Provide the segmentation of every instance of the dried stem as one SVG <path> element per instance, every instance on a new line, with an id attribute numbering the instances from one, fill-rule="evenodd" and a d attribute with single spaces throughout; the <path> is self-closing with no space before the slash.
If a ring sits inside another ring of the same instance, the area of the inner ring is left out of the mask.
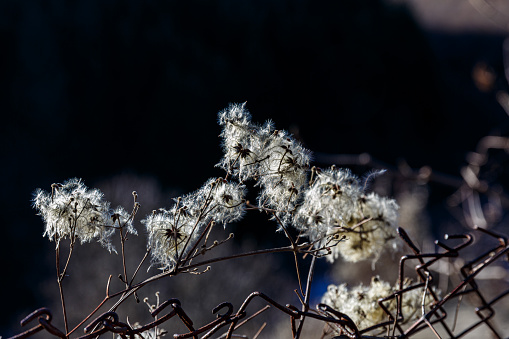
<path id="1" fill-rule="evenodd" d="M 65 276 L 65 269 L 64 272 L 60 273 L 60 242 L 58 242 L 56 248 L 56 262 L 57 280 L 60 296 L 62 308 L 63 316 L 65 327 L 65 332 L 68 333 L 68 322 L 66 309 L 65 302 L 64 292 L 62 283 L 63 279 Z M 71 253 L 71 249 L 70 251 L 67 262 L 69 262 L 69 258 Z"/>
<path id="2" fill-rule="evenodd" d="M 306 292 L 305 296 L 304 303 L 302 306 L 302 312 L 307 312 L 309 309 L 309 304 L 312 280 L 313 280 L 314 270 L 316 262 L 316 256 L 312 256 L 311 262 L 308 274 L 307 282 L 306 287 Z M 295 337 L 295 339 L 299 339 L 299 338 L 301 334 L 305 318 L 304 314 L 299 323 L 299 324 Z"/>
<path id="3" fill-rule="evenodd" d="M 126 261 L 125 256 L 125 240 L 123 232 L 123 228 L 121 224 L 119 228 L 119 229 L 121 244 L 122 263 L 123 265 L 123 280 L 126 286 L 127 289 L 129 286 L 127 275 Z"/>

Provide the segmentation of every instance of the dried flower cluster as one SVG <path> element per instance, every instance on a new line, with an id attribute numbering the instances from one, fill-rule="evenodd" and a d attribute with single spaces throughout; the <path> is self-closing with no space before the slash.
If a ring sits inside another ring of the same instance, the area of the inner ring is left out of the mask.
<path id="1" fill-rule="evenodd" d="M 53 184 L 51 193 L 39 189 L 35 191 L 33 202 L 34 206 L 39 212 L 46 224 L 44 235 L 51 240 L 55 240 L 58 246 L 60 240 L 70 238 L 73 243 L 77 238 L 82 244 L 96 239 L 99 243 L 110 251 L 116 251 L 111 242 L 111 237 L 114 233 L 116 228 L 125 228 L 128 233 L 137 234 L 132 222 L 132 216 L 121 205 L 115 209 L 110 209 L 110 203 L 103 198 L 103 193 L 96 189 L 88 189 L 80 179 L 74 178 L 63 183 Z"/>
<path id="2" fill-rule="evenodd" d="M 285 131 L 275 130 L 271 121 L 267 121 L 264 125 L 258 125 L 251 122 L 251 117 L 244 104 L 239 105 L 233 105 L 219 113 L 219 123 L 223 128 L 222 136 L 224 156 L 218 166 L 232 174 L 242 182 L 248 179 L 257 179 L 257 185 L 262 188 L 257 202 L 261 208 L 268 208 L 273 210 L 279 221 L 286 224 L 291 220 L 291 215 L 300 201 L 302 193 L 307 181 L 307 174 L 311 157 L 311 152 L 304 148 L 290 135 Z"/>
<path id="3" fill-rule="evenodd" d="M 347 284 L 335 285 L 330 285 L 327 291 L 323 296 L 321 302 L 349 316 L 359 329 L 364 329 L 381 323 L 390 319 L 387 314 L 380 306 L 378 302 L 381 298 L 386 298 L 399 289 L 397 286 L 393 287 L 388 283 L 383 281 L 377 276 L 373 277 L 369 286 L 359 285 L 352 288 L 348 288 Z M 405 322 L 417 319 L 421 315 L 422 307 L 423 295 L 426 312 L 428 312 L 434 301 L 428 293 L 424 296 L 425 291 L 422 287 L 405 292 L 402 297 L 402 312 Z M 384 305 L 391 314 L 396 316 L 397 312 L 397 303 L 395 299 L 390 299 L 383 302 Z"/>
<path id="4" fill-rule="evenodd" d="M 217 179 L 209 179 L 202 188 L 185 196 L 176 198 L 174 206 L 169 210 L 162 209 L 155 211 L 142 221 L 148 232 L 148 244 L 152 249 L 153 261 L 163 268 L 173 268 L 179 259 L 184 258 L 192 248 L 207 225 L 212 222 L 225 224 L 240 219 L 244 213 L 244 204 L 245 186 L 229 182 L 221 178 Z"/>
<path id="5" fill-rule="evenodd" d="M 249 204 L 250 208 L 266 212 L 277 222 L 277 230 L 283 230 L 290 239 L 289 228 L 298 233 L 298 241 L 308 238 L 309 242 L 301 245 L 309 249 L 312 244 L 316 250 L 312 254 L 325 255 L 331 263 L 340 256 L 353 262 L 370 258 L 377 259 L 387 245 L 396 246 L 395 240 L 398 206 L 395 201 L 366 191 L 366 184 L 348 170 L 333 167 L 326 169 L 310 168 L 311 154 L 286 131 L 276 130 L 270 120 L 262 125 L 254 123 L 244 104 L 234 104 L 219 113 L 219 123 L 223 129 L 221 134 L 224 156 L 217 165 L 226 171 L 225 178 L 211 178 L 198 190 L 175 199 L 172 207 L 155 211 L 142 220 L 147 232 L 152 264 L 166 271 L 176 272 L 198 254 L 215 246 L 198 248 L 200 242 L 215 224 L 226 224 L 240 220 L 246 211 L 246 185 L 250 180 L 259 190 L 256 206 Z M 34 206 L 47 224 L 44 235 L 58 243 L 63 238 L 79 239 L 82 243 L 97 240 L 109 250 L 113 250 L 110 239 L 116 229 L 120 229 L 123 257 L 124 253 L 124 231 L 136 234 L 132 221 L 138 207 L 134 191 L 135 207 L 130 214 L 121 207 L 112 210 L 100 191 L 90 190 L 78 179 L 72 179 L 62 184 L 53 184 L 51 194 L 40 189 L 35 192 Z M 390 285 L 375 278 L 369 287 L 359 286 L 349 291 L 345 285 L 331 286 L 323 298 L 323 302 L 347 314 L 361 327 L 368 327 L 383 321 L 384 314 L 376 302 L 394 291 Z M 408 294 L 403 301 L 405 312 L 414 315 L 419 295 Z M 158 337 L 160 333 L 153 333 L 152 337 Z M 127 275 L 124 260 L 124 277 Z M 290 238 L 295 250 L 295 242 Z"/>
<path id="6" fill-rule="evenodd" d="M 348 261 L 354 262 L 372 257 L 376 260 L 387 246 L 397 248 L 396 238 L 397 206 L 395 200 L 381 197 L 374 193 L 370 193 L 366 195 L 362 193 L 356 202 L 356 211 L 345 224 L 328 231 L 336 234 L 347 233 L 347 240 L 332 249 L 332 255 L 327 257 L 331 261 L 337 258 L 339 253 Z"/>
<path id="7" fill-rule="evenodd" d="M 379 196 L 374 193 L 366 194 L 360 180 L 349 171 L 332 167 L 332 168 L 318 172 L 312 185 L 306 190 L 303 203 L 298 209 L 294 218 L 294 225 L 313 241 L 317 241 L 319 245 L 327 244 L 328 237 L 334 236 L 338 239 L 346 239 L 332 248 L 332 253 L 327 257 L 332 263 L 340 254 L 345 260 L 354 262 L 373 257 L 377 259 L 388 243 L 395 248 L 397 213 L 398 205 L 394 200 Z"/>
<path id="8" fill-rule="evenodd" d="M 148 216 L 142 221 L 148 232 L 148 245 L 152 250 L 152 261 L 165 269 L 173 267 L 176 262 L 188 255 L 204 229 L 211 222 L 226 224 L 240 219 L 244 213 L 245 182 L 252 179 L 259 188 L 258 208 L 270 212 L 280 228 L 292 225 L 319 248 L 330 247 L 328 258 L 332 263 L 340 254 L 345 260 L 354 262 L 372 257 L 376 259 L 389 242 L 394 247 L 395 230 L 398 206 L 394 200 L 378 196 L 374 193 L 366 193 L 364 186 L 359 179 L 349 171 L 333 167 L 325 170 L 313 170 L 314 177 L 309 183 L 308 176 L 311 153 L 300 145 L 294 138 L 285 131 L 275 130 L 271 121 L 261 125 L 251 122 L 251 116 L 243 104 L 234 104 L 219 113 L 219 124 L 224 128 L 221 134 L 224 156 L 217 165 L 227 172 L 226 179 L 210 179 L 198 190 L 175 200 L 175 205 L 168 210 L 161 209 Z M 45 235 L 58 240 L 67 237 L 78 237 L 83 243 L 96 238 L 105 246 L 111 249 L 109 238 L 115 232 L 111 222 L 126 223 L 130 232 L 135 233 L 129 214 L 120 208 L 112 212 L 99 190 L 88 190 L 78 179 L 72 179 L 62 185 L 54 185 L 51 194 L 38 189 L 33 203 L 46 222 Z"/>
<path id="9" fill-rule="evenodd" d="M 112 221 L 109 202 L 105 201 L 101 192 L 96 189 L 89 190 L 79 179 L 71 179 L 61 184 L 53 184 L 51 193 L 39 189 L 35 192 L 34 203 L 34 207 L 38 209 L 39 213 L 45 222 L 46 226 L 43 236 L 47 236 L 51 240 L 55 240 L 58 244 L 61 239 L 69 238 L 73 241 L 78 238 L 81 243 L 89 242 L 96 238 L 102 245 L 110 250 L 113 250 L 110 239 L 114 232 L 114 228 L 108 226 L 112 226 Z"/>
<path id="10" fill-rule="evenodd" d="M 323 171 L 317 170 L 316 176 L 310 185 L 307 180 L 311 153 L 285 132 L 275 130 L 270 121 L 262 125 L 252 124 L 250 115 L 243 105 L 232 105 L 219 114 L 219 123 L 224 127 L 222 131 L 224 156 L 218 165 L 242 181 L 253 178 L 261 188 L 258 200 L 258 207 L 272 209 L 276 218 L 282 225 L 291 224 L 320 247 L 331 244 L 331 237 L 348 240 L 339 244 L 333 241 L 332 251 L 328 258 L 333 262 L 340 254 L 348 261 L 358 261 L 372 257 L 376 259 L 387 245 L 396 246 L 395 239 L 398 206 L 394 200 L 381 197 L 373 193 L 366 194 L 365 187 L 357 177 L 347 170 L 332 168 Z"/>

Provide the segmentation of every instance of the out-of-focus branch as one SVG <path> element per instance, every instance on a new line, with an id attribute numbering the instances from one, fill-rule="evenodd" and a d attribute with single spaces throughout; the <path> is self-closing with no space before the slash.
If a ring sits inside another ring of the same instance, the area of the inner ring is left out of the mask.
<path id="1" fill-rule="evenodd" d="M 389 170 L 395 177 L 424 183 L 433 182 L 457 189 L 447 200 L 450 207 L 461 207 L 461 212 L 454 213 L 461 218 L 470 227 L 477 225 L 484 227 L 489 227 L 491 223 L 485 215 L 480 196 L 486 196 L 491 201 L 497 202 L 492 204 L 500 209 L 509 208 L 509 194 L 500 186 L 481 179 L 482 167 L 488 164 L 490 150 L 503 150 L 509 153 L 509 138 L 498 136 L 485 136 L 478 142 L 475 152 L 471 152 L 466 155 L 466 164 L 460 171 L 461 177 L 450 175 L 433 170 L 428 165 L 420 168 L 412 168 L 406 162 L 402 161 L 396 166 L 381 161 L 366 153 L 357 154 L 359 155 L 315 153 L 315 159 L 317 163 L 329 165 L 333 164 L 341 166 L 364 166 L 379 169 Z"/>
<path id="2" fill-rule="evenodd" d="M 432 170 L 429 166 L 424 166 L 418 169 L 411 168 L 406 162 L 402 162 L 397 166 L 392 165 L 375 158 L 367 153 L 363 153 L 356 155 L 338 154 L 314 153 L 314 157 L 317 163 L 328 164 L 335 164 L 341 166 L 365 166 L 380 169 L 385 169 L 391 171 L 393 174 L 400 175 L 405 178 L 414 180 L 423 179 L 427 181 L 431 181 L 456 188 L 461 187 L 464 182 L 461 178 Z"/>

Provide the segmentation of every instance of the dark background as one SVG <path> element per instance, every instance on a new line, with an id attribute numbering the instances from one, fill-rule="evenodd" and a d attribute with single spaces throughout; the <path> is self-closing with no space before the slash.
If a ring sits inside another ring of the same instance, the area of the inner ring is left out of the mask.
<path id="1" fill-rule="evenodd" d="M 196 189 L 209 177 L 222 174 L 214 166 L 221 158 L 216 113 L 232 102 L 245 102 L 255 121 L 275 120 L 277 128 L 289 130 L 314 152 L 355 154 L 366 152 L 392 165 L 403 159 L 416 168 L 426 165 L 448 174 L 456 175 L 464 160 L 465 153 L 473 149 L 480 138 L 490 133 L 506 135 L 509 119 L 495 99 L 496 92 L 507 90 L 503 61 L 504 32 L 465 30 L 452 32 L 422 28 L 404 3 L 391 4 L 380 1 L 251 0 L 179 1 L 1 1 L 0 6 L 0 136 L 1 140 L 0 249 L 1 263 L 0 334 L 9 335 L 20 330 L 15 322 L 34 309 L 48 303 L 40 290 L 42 281 L 54 275 L 54 268 L 42 253 L 54 247 L 42 238 L 43 224 L 31 206 L 32 192 L 38 187 L 48 189 L 52 183 L 79 176 L 90 186 L 122 173 L 151 178 L 165 191 L 187 192 Z M 475 67 L 485 67 L 496 77 L 484 87 L 477 84 L 472 76 Z"/>

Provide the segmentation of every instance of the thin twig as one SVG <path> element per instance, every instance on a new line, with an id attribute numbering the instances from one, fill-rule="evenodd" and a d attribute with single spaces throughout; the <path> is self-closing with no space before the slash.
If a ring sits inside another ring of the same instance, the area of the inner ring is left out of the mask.
<path id="1" fill-rule="evenodd" d="M 65 270 L 61 275 L 60 270 L 60 242 L 58 242 L 56 249 L 56 262 L 57 280 L 61 302 L 62 308 L 63 317 L 65 326 L 65 331 L 67 335 L 68 332 L 68 322 L 65 301 L 64 292 L 62 283 L 63 279 L 65 276 Z M 70 252 L 69 254 L 67 262 L 68 263 L 69 262 Z"/>
<path id="2" fill-rule="evenodd" d="M 313 280 L 314 271 L 316 260 L 316 256 L 312 256 L 310 267 L 309 269 L 307 282 L 306 287 L 306 292 L 305 296 L 304 303 L 302 306 L 302 311 L 306 313 L 309 309 L 309 304 L 312 280 Z M 300 320 L 298 328 L 296 334 L 295 339 L 299 339 L 303 326 L 305 318 L 304 314 L 301 320 Z"/>
<path id="3" fill-rule="evenodd" d="M 267 324 L 265 321 L 263 324 L 254 336 L 253 339 L 257 339 L 259 335 L 265 327 Z"/>
<path id="4" fill-rule="evenodd" d="M 151 250 L 151 248 L 149 247 L 146 252 L 144 256 L 138 265 L 129 283 L 129 286 L 131 286 L 138 272 L 148 256 Z"/>

